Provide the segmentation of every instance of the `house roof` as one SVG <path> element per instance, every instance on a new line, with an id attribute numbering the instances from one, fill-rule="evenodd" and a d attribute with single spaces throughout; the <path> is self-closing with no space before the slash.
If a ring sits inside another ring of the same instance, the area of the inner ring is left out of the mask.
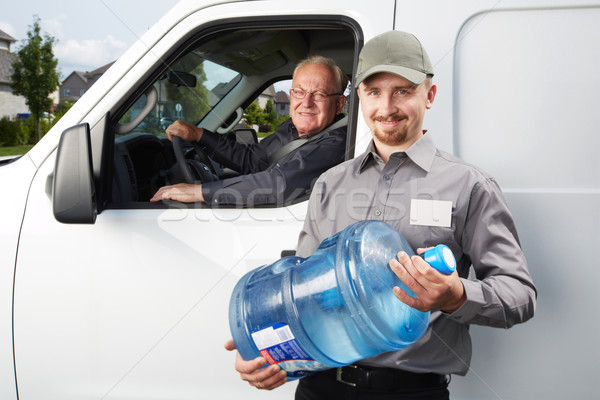
<path id="1" fill-rule="evenodd" d="M 16 39 L 15 39 L 4 31 L 0 30 L 0 40 L 3 41 L 11 43 L 16 42 Z"/>
<path id="2" fill-rule="evenodd" d="M 289 97 L 287 93 L 283 91 L 279 91 L 275 94 L 274 101 L 276 103 L 290 103 L 290 101 Z"/>
<path id="3" fill-rule="evenodd" d="M 88 71 L 84 72 L 82 71 L 73 71 L 68 77 L 63 80 L 63 83 L 68 80 L 72 75 L 76 76 L 81 79 L 85 84 L 90 83 L 90 81 L 94 81 L 100 77 L 103 74 L 113 65 L 115 61 L 107 64 L 92 71 Z"/>
<path id="4" fill-rule="evenodd" d="M 101 75 L 105 73 L 116 61 L 113 61 L 109 63 L 92 71 L 84 73 L 87 75 L 88 79 L 93 77 L 96 75 Z"/>
<path id="5" fill-rule="evenodd" d="M 264 90 L 261 94 L 261 95 L 266 96 L 272 98 L 275 96 L 275 90 L 273 85 L 270 85 L 269 87 Z"/>

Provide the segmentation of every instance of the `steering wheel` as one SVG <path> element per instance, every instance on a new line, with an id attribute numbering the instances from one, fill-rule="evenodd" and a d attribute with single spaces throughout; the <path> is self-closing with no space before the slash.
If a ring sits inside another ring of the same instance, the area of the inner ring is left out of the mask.
<path id="1" fill-rule="evenodd" d="M 216 176 L 217 175 L 211 162 L 205 151 L 199 146 L 194 144 L 195 151 L 201 161 L 194 163 L 192 159 L 189 165 L 184 155 L 183 144 L 183 140 L 177 136 L 173 136 L 172 141 L 173 149 L 178 167 L 186 183 L 193 184 L 199 179 L 202 183 L 207 182 L 214 181 Z"/>

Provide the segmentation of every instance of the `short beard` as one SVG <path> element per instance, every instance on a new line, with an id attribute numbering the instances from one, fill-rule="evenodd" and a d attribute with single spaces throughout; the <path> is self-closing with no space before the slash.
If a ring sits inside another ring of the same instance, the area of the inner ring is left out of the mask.
<path id="1" fill-rule="evenodd" d="M 376 125 L 376 126 L 372 133 L 377 139 L 380 143 L 390 146 L 401 145 L 407 140 L 408 134 L 406 126 L 402 126 L 393 130 L 389 131 L 385 131 Z M 374 120 L 378 120 L 378 118 L 374 118 Z"/>

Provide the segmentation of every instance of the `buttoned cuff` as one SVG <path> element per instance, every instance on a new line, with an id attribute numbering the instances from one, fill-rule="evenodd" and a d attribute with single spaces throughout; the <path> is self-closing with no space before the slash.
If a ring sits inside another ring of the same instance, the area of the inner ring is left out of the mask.
<path id="1" fill-rule="evenodd" d="M 218 200 L 215 195 L 215 193 L 222 189 L 223 185 L 223 181 L 216 181 L 212 182 L 202 183 L 202 194 L 205 203 L 213 206 L 218 205 Z"/>
<path id="2" fill-rule="evenodd" d="M 450 314 L 444 313 L 449 318 L 458 322 L 467 324 L 475 318 L 475 316 L 479 314 L 481 309 L 485 306 L 486 302 L 484 296 L 480 283 L 467 279 L 461 278 L 466 296 L 466 301 L 454 312 Z"/>

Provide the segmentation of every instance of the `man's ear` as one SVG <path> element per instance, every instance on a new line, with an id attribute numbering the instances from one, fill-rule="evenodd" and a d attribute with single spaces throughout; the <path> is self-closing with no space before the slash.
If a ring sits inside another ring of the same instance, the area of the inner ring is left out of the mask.
<path id="1" fill-rule="evenodd" d="M 437 87 L 436 85 L 432 85 L 427 94 L 427 99 L 426 108 L 429 109 L 431 108 L 437 92 Z"/>
<path id="2" fill-rule="evenodd" d="M 344 95 L 340 95 L 339 97 L 338 95 L 337 110 L 337 114 L 340 114 L 346 102 L 346 96 Z"/>

